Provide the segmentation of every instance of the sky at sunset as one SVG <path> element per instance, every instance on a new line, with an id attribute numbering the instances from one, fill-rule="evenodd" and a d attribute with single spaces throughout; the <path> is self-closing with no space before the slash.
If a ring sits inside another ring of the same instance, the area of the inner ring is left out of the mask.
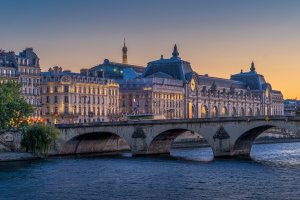
<path id="1" fill-rule="evenodd" d="M 231 74 L 239 73 L 242 68 L 245 72 L 249 70 L 251 61 L 255 62 L 257 71 L 265 76 L 266 80 L 271 83 L 274 89 L 281 90 L 286 98 L 300 98 L 300 1 L 294 0 L 248 0 L 209 0 L 205 1 L 197 0 L 41 0 L 0 0 L 1 9 L 0 32 L 0 48 L 17 52 L 26 47 L 33 47 L 40 58 L 40 63 L 43 71 L 55 65 L 75 71 L 102 63 L 105 58 L 117 62 L 121 62 L 123 40 L 125 36 L 128 49 L 128 61 L 132 64 L 145 65 L 152 60 L 159 59 L 162 53 L 166 58 L 171 56 L 173 45 L 177 44 L 181 58 L 190 62 L 194 70 L 200 74 L 206 74 L 217 77 L 229 78 Z"/>

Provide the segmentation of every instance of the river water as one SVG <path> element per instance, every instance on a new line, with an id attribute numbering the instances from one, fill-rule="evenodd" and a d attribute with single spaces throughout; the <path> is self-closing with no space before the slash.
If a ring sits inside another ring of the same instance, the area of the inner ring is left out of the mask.
<path id="1" fill-rule="evenodd" d="M 64 199 L 158 199 L 166 200 L 171 199 L 281 199 L 300 199 L 300 143 L 284 143 L 282 144 L 258 144 L 253 146 L 250 159 L 246 160 L 236 159 L 213 159 L 211 148 L 178 149 L 172 150 L 171 156 L 149 157 L 132 157 L 128 152 L 117 156 L 76 157 L 68 158 L 52 158 L 41 161 L 0 163 L 0 200 L 13 199 L 31 199 L 35 200 Z"/>

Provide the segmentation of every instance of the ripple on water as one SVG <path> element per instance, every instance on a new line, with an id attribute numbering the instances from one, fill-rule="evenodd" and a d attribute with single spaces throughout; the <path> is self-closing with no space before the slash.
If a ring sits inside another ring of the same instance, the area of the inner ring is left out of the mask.
<path id="1" fill-rule="evenodd" d="M 184 149 L 180 150 L 176 149 L 171 152 L 171 156 L 147 157 L 131 157 L 127 154 L 116 156 L 80 157 L 66 158 L 53 158 L 43 161 L 35 162 L 9 163 L 5 165 L 0 165 L 0 199 L 118 199 L 288 199 L 299 199 L 300 193 L 300 142 L 291 144 L 270 144 L 254 145 L 251 154 L 251 160 L 239 160 L 213 159 L 212 150 L 207 148 Z"/>

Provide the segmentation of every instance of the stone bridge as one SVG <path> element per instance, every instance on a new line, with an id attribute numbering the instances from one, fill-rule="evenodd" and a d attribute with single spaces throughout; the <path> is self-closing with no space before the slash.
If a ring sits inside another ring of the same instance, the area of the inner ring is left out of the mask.
<path id="1" fill-rule="evenodd" d="M 296 132 L 300 136 L 300 118 L 286 117 L 221 117 L 219 118 L 183 119 L 171 120 L 135 121 L 108 123 L 75 124 L 61 125 L 57 125 L 61 133 L 59 137 L 55 142 L 54 146 L 50 154 L 55 155 L 112 152 L 126 149 L 130 149 L 133 155 L 165 154 L 170 152 L 171 145 L 175 138 L 184 132 L 189 131 L 197 133 L 207 140 L 213 151 L 215 157 L 225 157 L 250 156 L 251 147 L 255 138 L 268 129 L 275 127 L 287 129 Z"/>

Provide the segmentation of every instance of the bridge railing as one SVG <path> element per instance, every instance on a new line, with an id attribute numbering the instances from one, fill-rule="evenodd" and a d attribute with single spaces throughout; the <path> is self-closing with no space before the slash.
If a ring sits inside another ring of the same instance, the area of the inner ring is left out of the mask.
<path id="1" fill-rule="evenodd" d="M 56 124 L 55 126 L 58 128 L 67 128 L 86 127 L 101 126 L 122 125 L 139 125 L 154 124 L 158 124 L 165 123 L 163 124 L 172 123 L 185 123 L 189 122 L 189 123 L 210 122 L 220 122 L 241 121 L 239 122 L 246 121 L 248 122 L 253 121 L 271 121 L 269 120 L 276 121 L 300 121 L 300 117 L 275 116 L 241 116 L 237 117 L 225 117 L 203 118 L 181 119 L 169 119 L 149 120 L 125 121 L 119 122 L 121 121 L 109 122 L 97 122 L 85 123 L 63 124 Z"/>

